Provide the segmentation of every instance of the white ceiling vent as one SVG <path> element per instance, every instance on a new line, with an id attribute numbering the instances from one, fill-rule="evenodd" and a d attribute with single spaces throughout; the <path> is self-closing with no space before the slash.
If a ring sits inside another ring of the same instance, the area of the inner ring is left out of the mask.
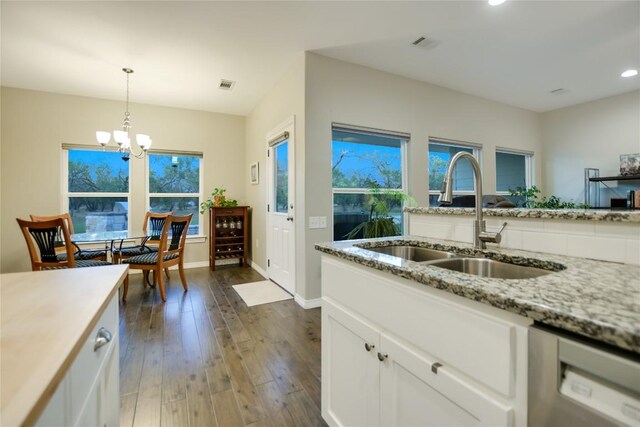
<path id="1" fill-rule="evenodd" d="M 412 42 L 412 45 L 423 49 L 431 49 L 433 48 L 439 43 L 435 41 L 435 40 L 427 38 L 423 36 L 421 36 Z"/>
<path id="2" fill-rule="evenodd" d="M 234 81 L 223 79 L 222 78 L 219 85 L 219 89 L 227 90 L 231 90 L 234 86 L 236 82 Z"/>
<path id="3" fill-rule="evenodd" d="M 552 90 L 548 93 L 555 95 L 562 95 L 571 92 L 570 90 L 563 88 L 560 88 Z"/>

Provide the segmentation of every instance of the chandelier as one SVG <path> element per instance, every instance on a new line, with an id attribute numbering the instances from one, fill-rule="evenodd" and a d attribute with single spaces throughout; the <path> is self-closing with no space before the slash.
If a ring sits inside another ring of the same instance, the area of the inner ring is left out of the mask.
<path id="1" fill-rule="evenodd" d="M 114 130 L 113 135 L 114 139 L 118 146 L 118 152 L 122 154 L 122 159 L 127 162 L 130 158 L 130 155 L 140 159 L 144 157 L 153 142 L 148 135 L 142 134 L 136 134 L 136 144 L 140 147 L 140 151 L 136 153 L 132 147 L 129 132 L 131 125 L 131 120 L 129 110 L 129 76 L 135 71 L 130 68 L 123 68 L 122 71 L 126 73 L 127 82 L 126 91 L 126 109 L 122 126 L 122 130 Z M 110 141 L 111 137 L 111 133 L 106 131 L 96 131 L 96 138 L 99 144 L 104 148 Z"/>

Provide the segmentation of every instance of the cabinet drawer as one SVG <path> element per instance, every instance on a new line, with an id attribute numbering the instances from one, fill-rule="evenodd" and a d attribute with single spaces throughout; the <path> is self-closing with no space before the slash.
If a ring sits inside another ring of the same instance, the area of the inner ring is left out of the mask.
<path id="1" fill-rule="evenodd" d="M 412 283 L 402 284 L 399 278 L 393 280 L 381 272 L 373 272 L 356 265 L 324 258 L 322 268 L 323 297 L 327 296 L 360 314 L 365 318 L 379 326 L 383 332 L 389 332 L 428 354 L 458 371 L 496 391 L 506 397 L 513 397 L 515 384 L 516 332 L 514 325 L 480 311 L 433 296 Z"/>
<path id="2" fill-rule="evenodd" d="M 475 426 L 513 426 L 513 408 L 494 399 L 484 391 L 460 378 L 445 364 L 434 369 L 435 360 L 431 359 L 428 355 L 414 349 L 406 343 L 402 343 L 387 335 L 381 334 L 380 347 L 388 357 L 381 365 L 381 425 L 388 426 L 454 425 Z"/>
<path id="3" fill-rule="evenodd" d="M 118 332 L 118 299 L 116 294 L 109 303 L 107 307 L 83 345 L 69 372 L 71 400 L 70 415 L 71 424 L 75 424 L 78 416 L 86 402 L 107 355 L 111 353 L 111 349 L 115 346 Z M 98 333 L 101 328 L 105 328 L 110 333 L 112 337 L 111 341 L 100 347 L 94 350 Z"/>
<path id="4" fill-rule="evenodd" d="M 214 210 L 215 214 L 215 216 L 243 216 L 244 214 L 244 208 L 237 207 L 239 208 L 217 208 Z"/>

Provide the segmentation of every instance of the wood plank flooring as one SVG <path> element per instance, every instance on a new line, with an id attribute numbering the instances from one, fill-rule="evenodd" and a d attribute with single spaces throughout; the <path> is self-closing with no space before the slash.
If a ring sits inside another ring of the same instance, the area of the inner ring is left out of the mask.
<path id="1" fill-rule="evenodd" d="M 222 427 L 245 426 L 327 426 L 320 414 L 320 309 L 303 310 L 292 299 L 248 308 L 231 286 L 265 279 L 251 268 L 223 267 L 213 273 L 207 268 L 186 270 L 190 290 L 184 293 L 177 273 L 172 274 L 167 284 L 167 303 L 162 303 L 157 289 L 143 288 L 142 275 L 131 275 L 127 303 L 120 307 L 120 366 L 121 426 L 217 426 Z"/>

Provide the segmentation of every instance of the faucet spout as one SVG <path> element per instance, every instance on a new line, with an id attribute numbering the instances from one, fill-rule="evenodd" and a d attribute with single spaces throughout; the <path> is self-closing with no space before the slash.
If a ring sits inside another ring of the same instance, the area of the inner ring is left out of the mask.
<path id="1" fill-rule="evenodd" d="M 475 208 L 476 218 L 474 222 L 474 248 L 479 249 L 486 249 L 486 245 L 484 241 L 480 239 L 481 234 L 487 230 L 482 215 L 482 179 L 480 165 L 474 156 L 467 152 L 457 152 L 451 159 L 447 168 L 443 182 L 440 196 L 438 200 L 446 205 L 452 203 L 452 193 L 453 189 L 452 185 L 453 173 L 456 164 L 460 159 L 464 158 L 468 159 L 474 171 L 475 193 Z"/>

